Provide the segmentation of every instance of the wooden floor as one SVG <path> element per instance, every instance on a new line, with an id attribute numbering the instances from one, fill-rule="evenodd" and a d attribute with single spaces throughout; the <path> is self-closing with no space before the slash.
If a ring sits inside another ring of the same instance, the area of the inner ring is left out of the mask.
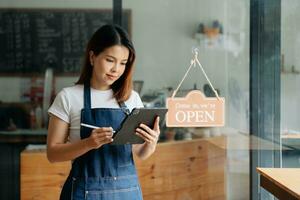
<path id="1" fill-rule="evenodd" d="M 212 143 L 217 142 L 226 143 L 226 137 L 216 137 L 208 139 L 197 139 L 189 141 L 182 141 L 163 143 L 159 143 L 155 152 L 150 158 L 145 161 L 135 159 L 143 194 L 145 200 L 175 200 L 226 199 L 226 168 L 226 151 Z M 51 164 L 47 161 L 46 157 L 45 150 L 35 150 L 29 151 L 27 150 L 21 153 L 21 200 L 34 199 L 53 200 L 58 198 L 62 186 L 69 172 L 70 166 L 70 162 L 66 162 Z"/>

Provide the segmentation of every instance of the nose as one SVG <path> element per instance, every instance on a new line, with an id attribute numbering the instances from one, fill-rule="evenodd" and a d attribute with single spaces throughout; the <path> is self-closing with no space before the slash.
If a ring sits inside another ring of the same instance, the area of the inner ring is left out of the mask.
<path id="1" fill-rule="evenodd" d="M 116 64 L 118 63 L 114 64 L 112 68 L 111 69 L 112 72 L 117 72 L 120 67 L 120 64 Z"/>

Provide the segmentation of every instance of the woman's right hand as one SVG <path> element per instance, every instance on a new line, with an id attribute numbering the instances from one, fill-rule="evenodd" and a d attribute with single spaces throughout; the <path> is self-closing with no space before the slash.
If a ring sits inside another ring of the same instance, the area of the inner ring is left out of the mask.
<path id="1" fill-rule="evenodd" d="M 89 148 L 95 149 L 99 148 L 103 145 L 109 143 L 111 143 L 113 140 L 112 135 L 113 137 L 113 129 L 110 127 L 100 127 L 102 128 L 94 129 L 91 134 L 87 139 L 87 144 Z"/>

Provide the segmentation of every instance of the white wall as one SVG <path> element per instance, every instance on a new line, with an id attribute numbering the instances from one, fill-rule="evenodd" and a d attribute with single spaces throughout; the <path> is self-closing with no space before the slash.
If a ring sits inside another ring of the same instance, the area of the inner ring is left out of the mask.
<path id="1" fill-rule="evenodd" d="M 300 20 L 300 16 L 299 12 L 300 6 L 300 1 L 296 0 L 291 0 L 287 1 L 282 1 L 281 26 L 281 45 L 282 49 L 281 51 L 284 56 L 284 69 L 289 72 L 293 66 L 295 66 L 295 70 L 300 71 L 300 56 L 298 55 L 300 51 L 300 33 L 299 35 L 300 26 L 299 22 Z M 290 130 L 300 132 L 300 125 L 299 121 L 300 117 L 300 103 L 299 105 L 300 97 L 299 87 L 300 83 L 300 74 L 282 73 L 281 76 L 281 129 L 285 131 Z"/>

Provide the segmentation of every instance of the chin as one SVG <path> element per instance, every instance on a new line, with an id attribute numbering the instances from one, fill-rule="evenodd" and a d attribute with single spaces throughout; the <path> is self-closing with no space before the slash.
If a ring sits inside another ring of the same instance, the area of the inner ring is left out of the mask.
<path id="1" fill-rule="evenodd" d="M 107 80 L 109 81 L 106 81 L 106 84 L 109 86 L 114 85 L 112 84 L 116 81 Z"/>

